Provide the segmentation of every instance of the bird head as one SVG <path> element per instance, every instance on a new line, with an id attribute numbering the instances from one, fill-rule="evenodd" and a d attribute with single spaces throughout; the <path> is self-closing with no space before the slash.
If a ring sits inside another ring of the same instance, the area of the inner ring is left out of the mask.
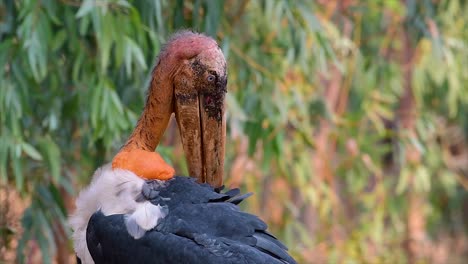
<path id="1" fill-rule="evenodd" d="M 170 179 L 174 174 L 174 169 L 166 163 L 154 150 L 158 144 L 168 124 L 171 114 L 175 113 L 189 169 L 190 175 L 197 178 L 201 182 L 206 182 L 214 186 L 222 186 L 224 159 L 225 127 L 224 103 L 227 81 L 226 61 L 220 48 L 213 39 L 204 35 L 188 31 L 184 31 L 174 35 L 161 50 L 152 73 L 148 95 L 144 110 L 132 134 L 113 161 L 113 168 L 127 169 L 145 179 Z"/>

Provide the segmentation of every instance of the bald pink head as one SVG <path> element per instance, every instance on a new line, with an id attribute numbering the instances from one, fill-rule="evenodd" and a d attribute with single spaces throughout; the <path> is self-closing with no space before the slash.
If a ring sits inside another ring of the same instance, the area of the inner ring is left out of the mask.
<path id="1" fill-rule="evenodd" d="M 191 59 L 205 50 L 216 49 L 218 48 L 216 41 L 209 37 L 199 33 L 195 33 L 190 31 L 181 31 L 181 32 L 174 34 L 164 47 L 162 49 L 160 53 L 160 59 L 163 60 L 169 56 L 179 60 L 184 60 Z"/>

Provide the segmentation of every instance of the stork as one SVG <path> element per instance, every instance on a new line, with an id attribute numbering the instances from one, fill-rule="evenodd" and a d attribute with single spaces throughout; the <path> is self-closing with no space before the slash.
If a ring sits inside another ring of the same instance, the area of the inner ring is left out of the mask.
<path id="1" fill-rule="evenodd" d="M 145 108 L 132 134 L 110 164 L 105 165 L 96 171 L 90 185 L 79 193 L 76 203 L 77 209 L 70 217 L 69 221 L 73 231 L 74 248 L 79 262 L 84 263 L 290 263 L 297 263 L 287 252 L 287 248 L 267 231 L 267 225 L 257 217 L 242 211 L 236 206 L 251 194 L 241 195 L 238 188 L 222 192 L 222 183 L 224 159 L 225 129 L 224 101 L 227 82 L 226 62 L 221 50 L 213 39 L 202 34 L 184 31 L 174 35 L 161 50 L 152 74 Z M 190 173 L 193 178 L 176 176 L 173 168 L 166 163 L 155 150 L 173 112 L 175 113 Z"/>

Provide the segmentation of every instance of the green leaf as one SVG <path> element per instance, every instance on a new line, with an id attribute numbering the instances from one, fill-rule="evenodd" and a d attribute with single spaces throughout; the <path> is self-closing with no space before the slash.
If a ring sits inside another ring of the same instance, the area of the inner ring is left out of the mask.
<path id="1" fill-rule="evenodd" d="M 67 32 L 64 30 L 60 30 L 55 36 L 53 40 L 52 41 L 52 45 L 51 49 L 54 51 L 56 51 L 60 48 L 61 48 L 64 43 L 65 43 L 67 36 Z"/>
<path id="2" fill-rule="evenodd" d="M 76 18 L 80 18 L 86 15 L 92 11 L 95 6 L 95 1 L 93 0 L 85 0 L 81 5 L 78 11 L 75 16 Z"/>
<path id="3" fill-rule="evenodd" d="M 49 136 L 45 136 L 44 138 L 39 141 L 39 148 L 44 158 L 50 174 L 52 176 L 52 180 L 56 183 L 58 183 L 60 178 L 61 172 L 61 152 L 59 148 L 55 142 Z"/>
<path id="4" fill-rule="evenodd" d="M 24 190 L 24 182 L 23 165 L 19 157 L 15 155 L 10 155 L 11 159 L 11 166 L 12 164 L 13 171 L 15 178 L 15 184 L 16 188 L 18 191 L 23 192 Z"/>
<path id="5" fill-rule="evenodd" d="M 27 155 L 31 158 L 35 160 L 40 161 L 42 160 L 42 155 L 31 145 L 27 143 L 23 142 L 22 145 L 23 150 L 26 154 Z"/>
<path id="6" fill-rule="evenodd" d="M 109 93 L 111 99 L 114 107 L 117 111 L 119 115 L 123 115 L 123 107 L 119 98 L 119 97 L 114 90 L 110 90 Z"/>

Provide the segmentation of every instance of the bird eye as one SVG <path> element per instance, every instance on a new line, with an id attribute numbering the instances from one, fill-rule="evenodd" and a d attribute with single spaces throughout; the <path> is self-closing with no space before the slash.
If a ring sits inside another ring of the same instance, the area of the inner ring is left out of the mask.
<path id="1" fill-rule="evenodd" d="M 208 75 L 207 79 L 209 82 L 213 82 L 215 80 L 215 76 L 211 74 L 209 75 Z"/>

